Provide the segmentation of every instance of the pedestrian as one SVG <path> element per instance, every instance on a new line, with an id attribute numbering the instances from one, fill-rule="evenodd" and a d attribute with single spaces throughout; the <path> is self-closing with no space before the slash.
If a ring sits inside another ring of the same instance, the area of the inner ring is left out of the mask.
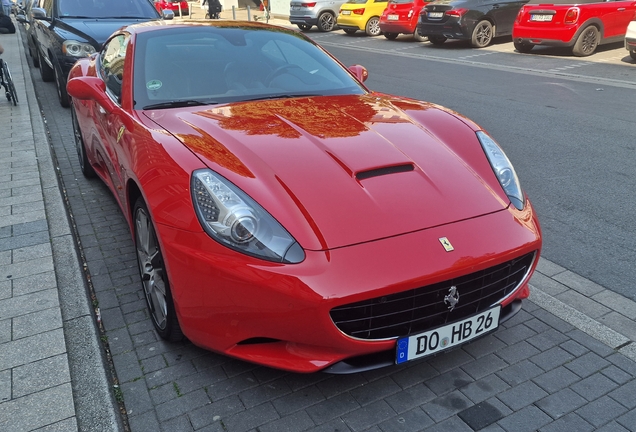
<path id="1" fill-rule="evenodd" d="M 10 16 L 12 3 L 11 4 L 11 0 L 2 0 L 2 7 L 3 11 L 6 16 Z"/>
<path id="2" fill-rule="evenodd" d="M 16 32 L 15 26 L 14 25 L 11 19 L 8 15 L 4 13 L 4 10 L 0 10 L 0 33 L 6 34 L 11 33 L 11 34 Z"/>
<path id="3" fill-rule="evenodd" d="M 208 14 L 210 19 L 219 19 L 220 17 L 219 15 L 222 9 L 222 6 L 219 0 L 203 0 L 203 5 L 208 4 Z"/>

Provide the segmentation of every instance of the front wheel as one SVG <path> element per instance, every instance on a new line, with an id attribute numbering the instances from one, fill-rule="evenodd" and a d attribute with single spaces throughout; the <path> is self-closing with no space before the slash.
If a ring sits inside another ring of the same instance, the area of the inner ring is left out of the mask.
<path id="1" fill-rule="evenodd" d="M 384 37 L 389 40 L 394 40 L 398 37 L 398 33 L 384 33 Z"/>
<path id="2" fill-rule="evenodd" d="M 142 283 L 147 304 L 155 329 L 162 338 L 174 342 L 183 340 L 184 336 L 182 332 L 175 312 L 174 305 L 163 258 L 152 220 L 146 204 L 141 197 L 136 200 L 133 212 L 135 245 Z"/>
<path id="3" fill-rule="evenodd" d="M 96 174 L 93 168 L 88 159 L 86 152 L 86 148 L 83 140 L 81 130 L 77 118 L 77 114 L 74 106 L 71 106 L 71 117 L 76 150 L 81 171 L 85 178 L 92 178 L 96 176 Z"/>
<path id="4" fill-rule="evenodd" d="M 429 42 L 433 44 L 434 45 L 439 45 L 437 46 L 444 44 L 444 43 L 447 39 L 446 37 L 442 36 L 435 35 L 433 36 L 429 35 L 428 38 Z"/>
<path id="5" fill-rule="evenodd" d="M 58 95 L 59 102 L 62 107 L 67 108 L 70 106 L 70 99 L 66 89 L 66 80 L 61 70 L 61 66 L 58 64 L 54 64 L 55 81 Z"/>
<path id="6" fill-rule="evenodd" d="M 489 21 L 483 20 L 478 23 L 475 27 L 472 34 L 471 41 L 471 46 L 478 48 L 482 48 L 486 47 L 491 43 L 493 36 L 493 26 Z"/>
<path id="7" fill-rule="evenodd" d="M 329 32 L 333 30 L 336 24 L 335 16 L 328 12 L 323 12 L 318 18 L 318 22 L 317 26 L 320 31 L 325 32 Z"/>
<path id="8" fill-rule="evenodd" d="M 525 43 L 513 41 L 516 50 L 520 53 L 528 53 L 533 49 L 534 45 L 532 44 Z"/>
<path id="9" fill-rule="evenodd" d="M 42 55 L 38 48 L 35 49 L 38 51 L 38 59 L 40 67 L 39 68 L 41 77 L 44 82 L 50 82 L 54 80 L 55 74 L 53 68 L 48 65 Z"/>
<path id="10" fill-rule="evenodd" d="M 379 26 L 379 17 L 373 17 L 368 20 L 368 21 L 365 28 L 365 31 L 368 36 L 378 36 L 381 34 L 381 30 Z"/>
<path id="11" fill-rule="evenodd" d="M 588 56 L 594 53 L 599 42 L 600 36 L 599 30 L 594 26 L 589 26 L 583 30 L 579 36 L 573 48 L 573 55 L 580 57 Z"/>

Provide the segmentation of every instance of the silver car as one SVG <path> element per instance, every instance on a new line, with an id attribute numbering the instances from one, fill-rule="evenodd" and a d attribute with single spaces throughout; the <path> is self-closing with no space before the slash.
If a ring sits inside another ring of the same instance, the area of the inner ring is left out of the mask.
<path id="1" fill-rule="evenodd" d="M 636 21 L 631 21 L 628 26 L 625 37 L 625 47 L 629 52 L 631 58 L 636 62 Z"/>
<path id="2" fill-rule="evenodd" d="M 289 19 L 292 24 L 296 24 L 301 30 L 306 31 L 310 29 L 315 24 L 320 31 L 327 32 L 332 31 L 336 26 L 336 18 L 339 12 L 340 6 L 346 2 L 346 0 L 293 0 L 290 4 L 290 15 Z"/>

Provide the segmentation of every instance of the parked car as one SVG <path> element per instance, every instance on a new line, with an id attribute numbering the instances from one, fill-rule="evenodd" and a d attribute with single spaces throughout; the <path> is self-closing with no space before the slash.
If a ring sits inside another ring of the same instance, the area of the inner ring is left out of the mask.
<path id="1" fill-rule="evenodd" d="M 60 104 L 64 107 L 69 107 L 69 99 L 66 89 L 67 75 L 76 60 L 89 55 L 100 49 L 103 42 L 117 29 L 127 24 L 152 20 L 157 20 L 162 17 L 148 0 L 111 0 L 107 2 L 88 0 L 38 0 L 31 10 L 35 49 L 38 60 L 41 78 L 46 82 L 55 81 Z M 172 12 L 165 11 L 165 18 L 173 18 Z"/>
<path id="2" fill-rule="evenodd" d="M 289 21 L 293 24 L 297 25 L 301 30 L 306 31 L 310 30 L 315 24 L 320 31 L 327 32 L 332 31 L 336 26 L 336 20 L 340 6 L 347 0 L 319 0 L 313 1 L 305 0 L 301 1 L 297 0 L 290 1 L 290 12 Z"/>
<path id="3" fill-rule="evenodd" d="M 173 22 L 168 25 L 155 22 L 129 26 L 114 33 L 99 53 L 79 60 L 70 72 L 68 84 L 74 133 L 82 173 L 103 179 L 120 205 L 131 230 L 139 265 L 140 281 L 155 330 L 165 340 L 181 340 L 184 335 L 196 345 L 240 359 L 295 372 L 353 372 L 422 358 L 460 345 L 492 331 L 518 311 L 540 254 L 541 232 L 536 215 L 500 145 L 478 125 L 457 113 L 430 103 L 369 91 L 362 83 L 368 72 L 359 64 L 346 69 L 308 37 L 297 31 L 255 22 Z"/>
<path id="4" fill-rule="evenodd" d="M 636 62 L 636 20 L 630 22 L 627 29 L 625 37 L 625 47 L 629 52 L 631 58 Z"/>
<path id="5" fill-rule="evenodd" d="M 426 36 L 431 43 L 438 45 L 442 44 L 448 39 L 468 40 L 473 47 L 482 48 L 490 45 L 494 37 L 511 35 L 515 18 L 520 8 L 529 0 L 437 0 L 426 5 L 421 13 L 417 28 L 420 35 Z"/>
<path id="6" fill-rule="evenodd" d="M 158 12 L 163 13 L 164 10 L 171 10 L 176 17 L 178 15 L 183 16 L 189 15 L 189 5 L 188 1 L 182 0 L 183 1 L 175 0 L 154 0 L 154 5 Z"/>
<path id="7" fill-rule="evenodd" d="M 359 30 L 363 31 L 370 36 L 377 36 L 381 34 L 379 23 L 380 17 L 387 6 L 389 0 L 349 0 L 341 6 L 337 20 L 338 26 L 343 29 L 346 34 L 353 35 Z"/>
<path id="8" fill-rule="evenodd" d="M 419 35 L 416 29 L 420 13 L 422 9 L 428 2 L 423 0 L 389 0 L 388 5 L 381 15 L 379 25 L 380 29 L 385 37 L 390 40 L 396 39 L 399 34 L 412 34 L 415 40 L 421 41 L 426 39 Z"/>
<path id="9" fill-rule="evenodd" d="M 34 67 L 39 67 L 39 63 L 36 48 L 36 41 L 35 28 L 33 25 L 32 7 L 37 4 L 35 0 L 25 0 L 20 6 L 19 12 L 16 16 L 17 21 L 21 22 L 25 27 L 27 43 L 29 54 L 32 59 Z"/>
<path id="10" fill-rule="evenodd" d="M 623 41 L 629 22 L 636 19 L 636 1 L 612 1 L 600 2 L 596 0 L 553 0 L 548 3 L 544 0 L 532 0 L 520 10 L 515 22 L 513 32 L 513 39 L 516 50 L 525 53 L 530 52 L 535 45 L 539 45 L 563 47 L 571 47 L 575 56 L 588 56 L 594 53 L 598 45 Z"/>

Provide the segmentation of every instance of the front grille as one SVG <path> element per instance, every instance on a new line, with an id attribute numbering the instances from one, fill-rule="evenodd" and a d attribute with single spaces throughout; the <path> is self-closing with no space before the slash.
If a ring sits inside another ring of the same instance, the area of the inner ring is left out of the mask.
<path id="1" fill-rule="evenodd" d="M 534 252 L 493 267 L 450 280 L 394 294 L 336 307 L 330 311 L 331 318 L 339 329 L 347 335 L 362 339 L 380 339 L 404 336 L 419 333 L 473 315 L 489 308 L 513 292 L 525 278 L 532 264 L 535 254 Z M 453 285 L 459 294 L 459 302 L 451 312 L 444 300 Z"/>

